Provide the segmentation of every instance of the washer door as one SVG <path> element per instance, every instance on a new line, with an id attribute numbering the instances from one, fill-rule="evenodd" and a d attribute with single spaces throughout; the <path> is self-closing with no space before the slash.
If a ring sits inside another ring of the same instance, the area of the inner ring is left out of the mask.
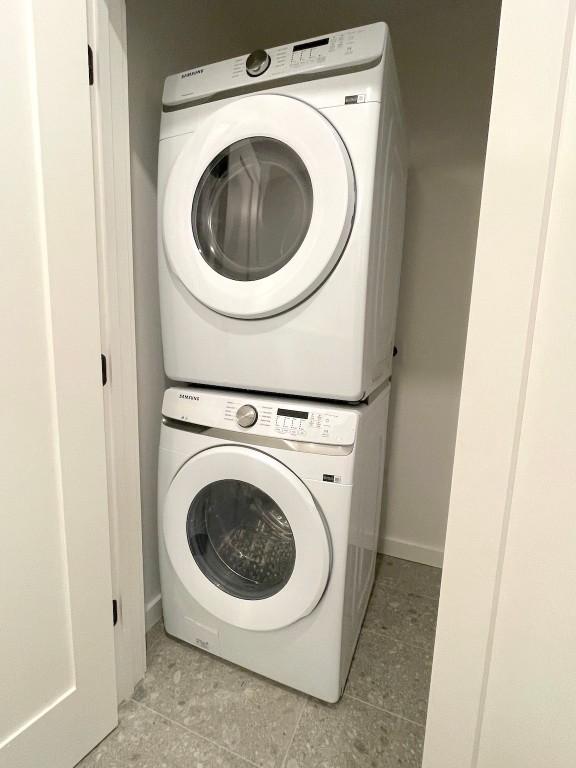
<path id="1" fill-rule="evenodd" d="M 237 446 L 222 446 L 209 449 L 192 458 L 179 471 L 168 490 L 163 511 L 163 534 L 168 555 L 176 573 L 189 593 L 210 613 L 235 626 L 252 630 L 273 630 L 289 625 L 312 611 L 322 596 L 328 580 L 330 565 L 330 544 L 323 518 L 312 496 L 302 481 L 281 463 L 258 450 Z"/>
<path id="2" fill-rule="evenodd" d="M 163 207 L 162 222 L 165 251 L 172 271 L 197 299 L 220 314 L 241 318 L 255 318 L 275 315 L 301 302 L 327 278 L 346 246 L 352 224 L 355 205 L 354 175 L 346 148 L 332 124 L 316 109 L 294 98 L 277 95 L 252 95 L 227 104 L 207 119 L 198 132 L 191 135 L 177 159 L 168 178 Z"/>

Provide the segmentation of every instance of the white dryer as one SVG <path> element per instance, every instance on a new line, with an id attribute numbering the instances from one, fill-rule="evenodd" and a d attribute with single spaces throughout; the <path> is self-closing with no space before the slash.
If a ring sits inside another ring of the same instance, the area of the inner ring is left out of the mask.
<path id="1" fill-rule="evenodd" d="M 378 23 L 192 69 L 165 80 L 160 137 L 158 190 L 159 274 L 165 371 L 171 380 L 353 401 L 361 400 L 390 376 L 401 262 L 406 178 L 405 148 L 400 99 L 387 25 Z"/>
<path id="2" fill-rule="evenodd" d="M 327 701 L 336 702 L 342 693 L 373 582 L 380 513 L 389 387 L 385 387 L 367 404 L 351 406 L 251 395 L 248 403 L 239 392 L 176 387 L 165 392 L 159 458 L 159 531 L 162 596 L 165 627 L 171 635 L 282 683 Z"/>

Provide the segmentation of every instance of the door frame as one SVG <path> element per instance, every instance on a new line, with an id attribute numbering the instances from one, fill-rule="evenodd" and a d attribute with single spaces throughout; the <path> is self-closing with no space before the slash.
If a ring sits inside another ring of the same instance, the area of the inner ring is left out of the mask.
<path id="1" fill-rule="evenodd" d="M 125 0 L 87 0 L 88 42 L 92 49 L 93 82 L 91 89 L 92 128 L 102 352 L 106 360 L 106 382 L 103 390 L 105 419 L 113 594 L 116 601 L 115 649 L 118 702 L 130 697 L 146 669 L 139 441 L 133 269 L 126 32 Z"/>

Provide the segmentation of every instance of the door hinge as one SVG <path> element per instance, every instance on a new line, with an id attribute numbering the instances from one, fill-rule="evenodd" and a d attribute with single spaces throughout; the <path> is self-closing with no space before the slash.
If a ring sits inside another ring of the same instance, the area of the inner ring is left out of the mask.
<path id="1" fill-rule="evenodd" d="M 90 45 L 88 45 L 88 69 L 89 85 L 93 85 L 94 81 L 94 72 L 93 55 L 93 51 Z"/>
<path id="2" fill-rule="evenodd" d="M 115 599 L 113 599 L 112 604 L 112 610 L 113 626 L 117 626 L 116 625 L 118 621 L 118 601 Z"/>
<path id="3" fill-rule="evenodd" d="M 108 380 L 107 367 L 107 359 L 105 355 L 101 353 L 101 367 L 102 381 L 102 385 L 105 386 L 106 385 Z"/>

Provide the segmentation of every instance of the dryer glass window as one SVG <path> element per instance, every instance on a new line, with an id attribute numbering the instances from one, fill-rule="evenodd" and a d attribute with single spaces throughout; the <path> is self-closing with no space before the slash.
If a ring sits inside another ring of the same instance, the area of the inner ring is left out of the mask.
<path id="1" fill-rule="evenodd" d="M 252 600 L 268 598 L 281 590 L 289 580 L 294 567 L 296 553 L 294 537 L 289 522 L 277 504 L 265 493 L 250 483 L 229 479 L 212 483 L 203 488 L 190 505 L 187 517 L 187 535 L 189 547 L 198 565 L 207 578 L 225 592 L 239 598 Z"/>
<path id="2" fill-rule="evenodd" d="M 285 266 L 299 249 L 307 233 L 312 215 L 313 201 L 312 182 L 302 159 L 286 143 L 266 137 L 254 137 L 236 142 L 220 152 L 208 167 L 201 178 L 194 197 L 191 218 L 194 237 L 203 258 L 216 272 L 232 280 L 251 281 L 265 278 Z"/>

